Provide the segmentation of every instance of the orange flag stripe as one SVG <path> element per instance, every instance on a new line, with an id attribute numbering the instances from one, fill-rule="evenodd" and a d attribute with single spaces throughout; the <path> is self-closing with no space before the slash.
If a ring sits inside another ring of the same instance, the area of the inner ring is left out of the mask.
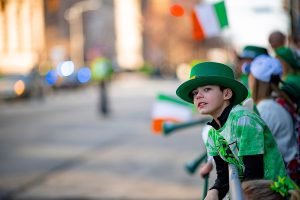
<path id="1" fill-rule="evenodd" d="M 193 37 L 195 40 L 199 40 L 200 41 L 204 39 L 205 37 L 204 31 L 203 30 L 198 19 L 197 18 L 196 14 L 193 8 L 191 15 L 192 15 L 193 31 Z"/>
<path id="2" fill-rule="evenodd" d="M 178 119 L 173 118 L 169 117 L 167 118 L 157 118 L 152 120 L 152 132 L 155 134 L 161 134 L 163 131 L 163 124 L 166 122 L 170 122 L 177 123 L 179 122 Z"/>

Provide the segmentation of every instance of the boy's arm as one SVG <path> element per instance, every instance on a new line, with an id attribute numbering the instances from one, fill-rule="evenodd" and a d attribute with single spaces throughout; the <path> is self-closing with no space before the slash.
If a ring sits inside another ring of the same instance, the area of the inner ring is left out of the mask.
<path id="1" fill-rule="evenodd" d="M 251 155 L 243 156 L 243 161 L 245 168 L 244 177 L 243 181 L 251 180 L 256 179 L 263 179 L 264 177 L 264 167 L 263 154 L 258 154 L 256 155 Z"/>
<path id="2" fill-rule="evenodd" d="M 229 189 L 229 184 L 228 179 L 229 181 L 228 163 L 223 160 L 220 156 L 213 156 L 216 166 L 217 178 L 215 181 L 214 185 L 208 190 L 216 189 L 218 192 L 218 197 L 219 199 L 223 199 L 228 191 Z M 264 173 L 263 154 L 259 154 L 257 155 L 251 155 L 245 156 L 243 157 L 243 161 L 245 166 L 244 179 L 243 181 L 257 179 L 263 179 L 264 175 Z"/>
<path id="3" fill-rule="evenodd" d="M 223 160 L 220 156 L 213 156 L 216 166 L 217 178 L 215 181 L 214 185 L 209 190 L 215 189 L 218 190 L 218 195 L 219 199 L 223 199 L 228 191 L 229 189 L 229 176 L 228 167 L 228 163 Z"/>

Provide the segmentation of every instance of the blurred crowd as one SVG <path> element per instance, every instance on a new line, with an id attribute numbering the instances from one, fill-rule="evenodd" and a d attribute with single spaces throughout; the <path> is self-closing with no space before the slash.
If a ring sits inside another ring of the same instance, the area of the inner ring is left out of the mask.
<path id="1" fill-rule="evenodd" d="M 245 46 L 240 54 L 237 54 L 234 66 L 236 78 L 248 88 L 249 93 L 247 99 L 241 104 L 255 111 L 265 122 L 271 131 L 281 153 L 283 158 L 288 176 L 299 186 L 300 186 L 300 117 L 300 50 L 297 45 L 288 45 L 287 36 L 279 31 L 274 31 L 269 36 L 268 41 L 270 45 L 270 50 L 264 47 L 249 45 Z M 270 182 L 252 181 L 254 182 L 243 183 L 244 192 L 247 199 L 261 198 L 260 194 L 270 199 L 283 199 L 269 187 Z M 207 163 L 201 166 L 200 171 L 201 176 L 206 176 L 213 169 L 214 161 L 210 156 Z M 204 142 L 206 142 L 208 132 L 210 128 L 208 126 L 203 129 L 202 134 Z M 295 199 L 300 199 L 299 194 L 296 193 Z"/>

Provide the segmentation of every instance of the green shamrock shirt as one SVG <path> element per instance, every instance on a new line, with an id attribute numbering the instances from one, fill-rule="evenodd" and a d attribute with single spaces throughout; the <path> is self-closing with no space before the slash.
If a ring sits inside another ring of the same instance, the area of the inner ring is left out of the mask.
<path id="1" fill-rule="evenodd" d="M 208 134 L 208 139 L 206 143 L 206 147 L 209 155 L 214 156 L 220 156 L 225 161 L 235 165 L 238 169 L 240 177 L 243 178 L 244 171 L 243 156 L 263 154 L 264 160 L 264 179 L 270 180 L 274 180 L 279 176 L 285 176 L 286 172 L 283 160 L 271 132 L 265 123 L 258 115 L 244 107 L 238 105 L 233 107 L 224 126 L 218 130 L 211 128 Z"/>

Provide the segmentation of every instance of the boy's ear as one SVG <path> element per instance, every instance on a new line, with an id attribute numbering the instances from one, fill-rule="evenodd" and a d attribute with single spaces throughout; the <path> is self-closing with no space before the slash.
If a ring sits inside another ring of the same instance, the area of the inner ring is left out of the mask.
<path id="1" fill-rule="evenodd" d="M 231 89 L 230 88 L 226 88 L 225 90 L 224 88 L 223 95 L 224 100 L 229 100 L 233 95 L 233 93 Z"/>

